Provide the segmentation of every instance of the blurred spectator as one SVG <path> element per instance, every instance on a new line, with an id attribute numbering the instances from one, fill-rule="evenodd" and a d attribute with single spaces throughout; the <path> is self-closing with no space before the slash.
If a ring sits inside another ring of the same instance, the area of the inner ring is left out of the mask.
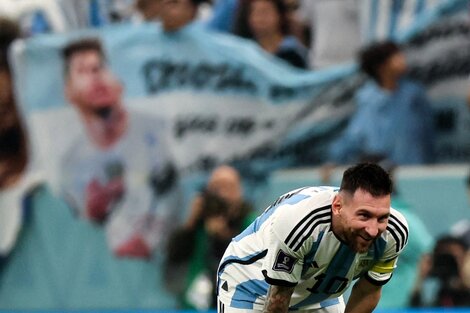
<path id="1" fill-rule="evenodd" d="M 162 23 L 163 29 L 167 32 L 173 32 L 177 31 L 190 23 L 197 17 L 198 11 L 199 6 L 203 3 L 207 2 L 207 0 L 160 0 L 160 19 Z"/>
<path id="2" fill-rule="evenodd" d="M 316 69 L 324 68 L 346 62 L 353 61 L 355 52 L 365 43 L 392 39 L 415 23 L 418 17 L 426 10 L 438 5 L 441 1 L 412 1 L 390 0 L 300 0 L 300 8 L 298 12 L 299 19 L 310 28 L 311 39 L 310 52 L 310 66 Z"/>
<path id="3" fill-rule="evenodd" d="M 186 223 L 172 234 L 168 244 L 168 253 L 165 272 L 168 288 L 177 295 L 180 300 L 181 308 L 189 308 L 203 310 L 216 308 L 216 291 L 215 280 L 218 264 L 231 239 L 250 224 L 254 218 L 251 205 L 243 199 L 241 181 L 238 173 L 234 168 L 227 166 L 220 166 L 213 171 L 207 184 L 206 189 L 196 196 L 192 203 L 190 214 Z"/>
<path id="4" fill-rule="evenodd" d="M 411 299 L 411 305 L 414 307 L 424 307 L 428 306 L 441 307 L 466 307 L 470 306 L 470 286 L 466 280 L 464 270 L 470 260 L 468 256 L 468 248 L 464 242 L 456 237 L 444 236 L 437 240 L 433 252 L 431 256 L 423 258 L 419 268 L 419 272 Z"/>
<path id="5" fill-rule="evenodd" d="M 78 133 L 71 139 L 60 164 L 61 184 L 62 193 L 69 203 L 82 216 L 98 223 L 106 223 L 109 244 L 118 256 L 143 257 L 150 257 L 153 249 L 165 236 L 178 214 L 172 199 L 176 197 L 175 192 L 177 180 L 176 172 L 171 160 L 165 138 L 165 130 L 159 120 L 145 114 L 126 109 L 122 101 L 122 86 L 107 66 L 103 50 L 99 41 L 95 39 L 81 39 L 67 45 L 63 50 L 65 69 L 65 91 L 66 97 L 80 117 L 83 129 Z"/>
<path id="6" fill-rule="evenodd" d="M 13 88 L 13 82 L 8 57 L 9 48 L 14 39 L 20 36 L 20 30 L 17 24 L 7 19 L 2 18 L 0 21 L 0 41 L 0 89 L 0 120 L 1 143 L 0 156 L 0 188 L 8 187 L 9 185 L 14 184 L 26 168 L 28 159 L 26 136 L 15 102 Z"/>
<path id="7" fill-rule="evenodd" d="M 309 62 L 311 67 L 315 69 L 323 68 L 354 60 L 354 56 L 361 46 L 360 23 L 360 9 L 359 0 L 300 0 L 300 7 L 298 11 L 298 17 L 306 26 L 310 28 L 310 45 Z"/>
<path id="8" fill-rule="evenodd" d="M 451 227 L 451 234 L 452 235 L 461 239 L 466 243 L 467 247 L 470 247 L 470 219 L 466 218 L 464 218 Z M 466 210 L 467 212 L 466 216 L 468 216 L 468 212 L 470 209 L 470 173 L 469 173 L 466 179 L 466 183 L 467 197 L 469 205 L 468 209 Z"/>
<path id="9" fill-rule="evenodd" d="M 211 15 L 207 20 L 207 24 L 208 28 L 218 31 L 225 32 L 235 32 L 237 12 L 240 10 L 241 0 L 215 0 Z M 305 46 L 309 46 L 310 35 L 309 30 L 298 18 L 297 13 L 299 6 L 299 0 L 283 0 L 284 4 L 285 2 L 289 32 L 298 38 Z"/>
<path id="10" fill-rule="evenodd" d="M 136 0 L 135 3 L 135 13 L 133 17 L 134 21 L 155 21 L 159 19 L 161 0 Z"/>
<path id="11" fill-rule="evenodd" d="M 1 274 L 24 229 L 23 224 L 28 221 L 30 215 L 28 202 L 37 192 L 37 187 L 40 182 L 40 176 L 31 170 L 28 154 L 28 144 L 26 132 L 19 114 L 14 94 L 12 73 L 8 59 L 9 50 L 13 41 L 20 36 L 20 29 L 18 24 L 4 17 L 0 17 L 0 274 Z"/>
<path id="12" fill-rule="evenodd" d="M 288 21 L 289 29 L 289 33 L 293 35 L 307 48 L 311 46 L 311 32 L 310 28 L 305 25 L 299 18 L 300 4 L 300 0 L 282 0 L 285 4 L 287 12 L 286 16 Z M 307 62 L 311 65 L 310 61 Z"/>
<path id="13" fill-rule="evenodd" d="M 294 66 L 305 69 L 308 68 L 307 55 L 308 51 L 300 42 L 298 39 L 289 33 L 289 23 L 287 7 L 282 0 L 240 0 L 235 27 L 236 34 L 246 38 L 253 39 L 266 51 L 284 60 Z"/>
<path id="14" fill-rule="evenodd" d="M 393 42 L 381 42 L 370 45 L 361 51 L 359 61 L 361 68 L 370 78 L 366 84 L 358 90 L 356 97 L 357 109 L 344 132 L 330 147 L 330 161 L 343 164 L 354 162 L 365 155 L 375 155 L 383 157 L 398 165 L 411 164 L 425 164 L 434 160 L 434 125 L 433 116 L 430 104 L 426 96 L 424 88 L 415 82 L 405 79 L 405 75 L 407 68 L 405 57 L 399 47 Z"/>

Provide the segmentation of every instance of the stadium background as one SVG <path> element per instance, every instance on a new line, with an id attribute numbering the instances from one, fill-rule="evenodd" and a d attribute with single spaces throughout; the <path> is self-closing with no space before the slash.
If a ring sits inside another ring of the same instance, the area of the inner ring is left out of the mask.
<path id="1" fill-rule="evenodd" d="M 260 210 L 280 194 L 298 186 L 319 184 L 320 178 L 318 166 L 324 152 L 323 148 L 332 138 L 324 135 L 339 132 L 352 111 L 351 94 L 363 81 L 354 64 L 347 64 L 323 71 L 298 76 L 272 59 L 264 59 L 256 47 L 241 49 L 232 54 L 238 39 L 231 38 L 221 43 L 196 31 L 188 35 L 198 42 L 186 42 L 187 48 L 173 60 L 166 58 L 180 48 L 167 43 L 151 26 L 123 29 L 118 26 L 84 33 L 100 36 L 106 44 L 111 66 L 124 81 L 128 104 L 174 123 L 179 123 L 175 111 L 186 110 L 199 117 L 216 110 L 222 122 L 236 116 L 256 116 L 275 107 L 269 114 L 276 116 L 289 111 L 296 103 L 302 110 L 294 111 L 291 122 L 276 130 L 283 140 L 267 146 L 265 134 L 250 133 L 244 139 L 249 147 L 241 157 L 237 154 L 238 142 L 228 155 L 218 155 L 216 150 L 190 151 L 200 157 L 189 160 L 183 158 L 189 147 L 172 135 L 183 175 L 183 185 L 186 196 L 184 208 L 206 178 L 205 172 L 212 164 L 232 160 L 253 178 L 247 184 L 253 187 L 250 196 Z M 88 310 L 114 310 L 125 311 L 170 310 L 175 306 L 175 298 L 167 292 L 161 282 L 159 251 L 152 261 L 118 260 L 109 252 L 102 229 L 86 221 L 74 219 L 65 203 L 54 198 L 47 186 L 31 200 L 40 210 L 30 230 L 32 239 L 21 244 L 13 254 L 15 261 L 1 281 L 0 296 L 0 310 Z M 425 12 L 405 29 L 394 34 L 394 38 L 403 43 L 414 65 L 411 73 L 428 85 L 440 127 L 438 146 L 439 164 L 431 167 L 400 167 L 397 171 L 397 182 L 401 192 L 436 237 L 444 233 L 456 222 L 469 216 L 465 185 L 470 151 L 470 115 L 464 104 L 468 81 L 470 53 L 467 1 L 444 1 Z M 55 57 L 63 43 L 78 34 L 37 36 L 28 41 L 17 44 L 13 57 L 22 109 L 27 119 L 34 113 L 57 109 L 66 104 L 62 94 L 61 62 Z M 175 65 L 214 59 L 244 71 L 240 79 L 253 77 L 260 94 L 245 93 L 242 97 L 232 95 L 240 90 L 217 91 L 208 86 L 205 92 L 195 91 L 189 80 L 181 79 L 162 92 L 153 90 L 139 72 L 145 65 L 143 60 L 161 61 L 163 56 Z M 222 96 L 228 96 L 235 104 L 246 102 L 261 104 L 261 108 L 240 108 L 236 112 L 216 107 Z M 39 138 L 39 145 L 49 152 L 57 138 Z M 193 101 L 190 107 L 183 106 L 165 110 L 169 103 L 186 101 L 190 97 Z M 222 145 L 224 140 L 213 133 L 199 134 L 203 140 L 209 139 Z M 282 87 L 278 99 L 268 92 L 273 85 Z M 54 190 L 55 168 L 46 170 Z M 51 73 L 50 81 L 41 78 L 46 69 Z M 149 36 L 157 40 L 149 48 L 146 43 Z M 339 167 L 333 176 L 337 184 L 341 171 Z M 159 107 L 148 107 L 151 102 L 161 103 Z M 325 111 L 335 118 L 325 120 Z M 256 153 L 261 148 L 271 153 Z M 305 155 L 316 156 L 307 161 Z M 134 45 L 127 45 L 132 38 Z M 145 56 L 139 60 L 135 55 Z M 28 125 L 33 132 L 34 126 Z"/>

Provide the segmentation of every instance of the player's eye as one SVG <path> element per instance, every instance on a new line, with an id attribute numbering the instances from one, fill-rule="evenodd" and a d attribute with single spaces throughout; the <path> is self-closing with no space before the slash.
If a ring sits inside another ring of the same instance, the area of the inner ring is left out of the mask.
<path id="1" fill-rule="evenodd" d="M 359 213 L 358 216 L 362 219 L 367 219 L 371 216 L 369 214 L 365 213 Z"/>
<path id="2" fill-rule="evenodd" d="M 381 223 L 384 223 L 388 221 L 388 216 L 383 217 L 379 218 L 379 220 L 377 220 Z"/>

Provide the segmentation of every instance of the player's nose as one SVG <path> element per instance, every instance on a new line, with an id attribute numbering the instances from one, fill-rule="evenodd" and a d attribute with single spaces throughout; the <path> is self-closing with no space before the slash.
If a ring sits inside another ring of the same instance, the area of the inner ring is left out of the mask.
<path id="1" fill-rule="evenodd" d="M 366 226 L 365 230 L 367 234 L 370 238 L 375 238 L 379 233 L 379 228 L 376 222 L 371 222 Z"/>

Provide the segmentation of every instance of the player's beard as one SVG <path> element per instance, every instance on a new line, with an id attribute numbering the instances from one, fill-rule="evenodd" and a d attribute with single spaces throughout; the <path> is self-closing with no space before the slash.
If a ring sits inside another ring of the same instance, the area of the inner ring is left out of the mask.
<path id="1" fill-rule="evenodd" d="M 360 233 L 360 231 L 351 230 L 347 235 L 346 233 L 346 240 L 350 248 L 354 251 L 358 253 L 364 253 L 368 252 L 369 249 L 374 241 L 374 239 L 370 240 L 366 240 L 367 236 Z"/>

